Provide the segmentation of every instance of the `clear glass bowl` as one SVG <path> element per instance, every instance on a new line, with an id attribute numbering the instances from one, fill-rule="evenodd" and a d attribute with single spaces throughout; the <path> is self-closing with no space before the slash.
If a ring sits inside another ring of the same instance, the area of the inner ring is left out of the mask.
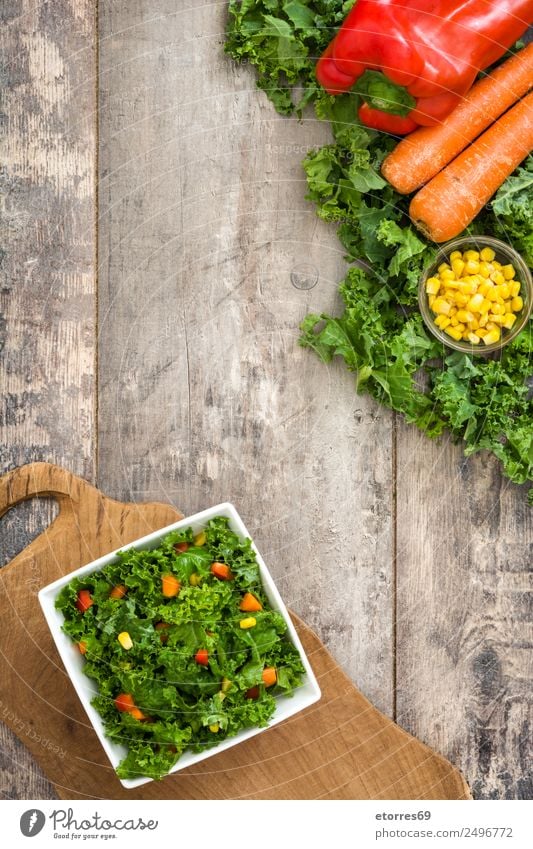
<path id="1" fill-rule="evenodd" d="M 441 246 L 434 261 L 426 270 L 419 283 L 418 298 L 420 311 L 425 324 L 431 334 L 449 348 L 469 354 L 486 355 L 500 350 L 517 336 L 529 320 L 533 304 L 533 279 L 530 271 L 520 254 L 507 244 L 495 238 L 486 236 L 470 236 L 457 238 Z M 454 340 L 434 323 L 435 316 L 430 309 L 425 287 L 428 278 L 434 276 L 440 264 L 448 261 L 451 253 L 458 250 L 462 252 L 471 249 L 480 251 L 485 247 L 491 247 L 496 253 L 495 259 L 503 265 L 512 264 L 516 270 L 515 279 L 520 281 L 521 285 L 520 295 L 524 304 L 511 330 L 503 328 L 500 340 L 487 346 L 482 341 L 478 346 L 464 340 L 458 341 Z"/>

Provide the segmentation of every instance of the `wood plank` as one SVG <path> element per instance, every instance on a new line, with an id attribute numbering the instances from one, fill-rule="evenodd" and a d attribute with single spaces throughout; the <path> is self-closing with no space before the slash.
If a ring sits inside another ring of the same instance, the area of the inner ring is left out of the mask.
<path id="1" fill-rule="evenodd" d="M 531 729 L 533 709 L 533 601 L 531 571 L 532 518 L 525 487 L 518 487 L 501 478 L 497 460 L 484 454 L 464 460 L 460 447 L 446 442 L 432 443 L 414 429 L 400 424 L 398 431 L 398 540 L 397 641 L 398 723 L 445 755 L 462 770 L 476 798 L 533 798 L 531 767 L 533 760 Z"/>
<path id="2" fill-rule="evenodd" d="M 297 344 L 298 324 L 309 310 L 339 309 L 337 286 L 345 267 L 334 229 L 317 220 L 312 206 L 306 200 L 301 160 L 309 148 L 328 141 L 328 128 L 310 116 L 303 122 L 278 117 L 263 93 L 256 91 L 251 69 L 237 66 L 221 52 L 227 4 L 196 6 L 160 0 L 147 5 L 139 0 L 104 0 L 100 3 L 101 55 L 99 414 L 99 484 L 106 493 L 125 500 L 166 498 L 188 512 L 225 500 L 235 502 L 269 565 L 288 604 L 315 629 L 347 673 L 379 708 L 392 713 L 392 483 L 391 416 L 371 401 L 354 395 L 353 380 L 337 363 L 327 369 Z M 312 290 L 295 289 L 290 276 L 307 264 L 320 279 Z"/>
<path id="3" fill-rule="evenodd" d="M 94 475 L 94 451 L 95 183 L 95 8 L 92 0 L 32 3 L 27 0 L 8 0 L 0 10 L 0 51 L 3 67 L 3 169 L 0 177 L 2 198 L 0 284 L 0 351 L 0 472 L 37 459 L 55 460 L 91 479 Z M 46 798 L 54 793 L 21 745 L 2 727 L 3 775 L 0 794 L 17 798 Z M 0 526 L 2 556 L 9 558 L 50 522 L 56 510 L 48 500 L 42 500 L 9 516 Z"/>

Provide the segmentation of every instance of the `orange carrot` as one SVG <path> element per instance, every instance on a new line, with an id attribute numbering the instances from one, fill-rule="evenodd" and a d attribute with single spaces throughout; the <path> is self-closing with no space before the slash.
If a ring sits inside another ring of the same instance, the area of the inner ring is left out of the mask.
<path id="1" fill-rule="evenodd" d="M 277 675 L 275 667 L 265 667 L 262 673 L 262 678 L 263 682 L 267 688 L 272 686 L 276 683 L 277 679 Z"/>
<path id="2" fill-rule="evenodd" d="M 126 586 L 122 585 L 117 585 L 112 588 L 109 595 L 110 598 L 119 599 L 123 598 L 127 591 Z"/>
<path id="3" fill-rule="evenodd" d="M 261 603 L 252 593 L 246 592 L 243 597 L 239 605 L 239 609 L 244 612 L 252 612 L 261 611 L 263 608 Z"/>
<path id="4" fill-rule="evenodd" d="M 480 137 L 416 194 L 410 204 L 409 213 L 414 224 L 429 238 L 439 243 L 450 240 L 459 234 L 468 226 L 505 180 L 533 148 L 533 92 L 518 103 L 497 121 Z"/>
<path id="5" fill-rule="evenodd" d="M 161 579 L 162 585 L 162 592 L 163 596 L 168 598 L 176 596 L 179 592 L 180 588 L 180 583 L 178 579 L 173 575 L 169 574 L 164 574 Z"/>
<path id="6" fill-rule="evenodd" d="M 463 100 L 439 126 L 422 127 L 401 141 L 383 162 L 382 174 L 399 193 L 406 194 L 414 191 L 429 180 L 450 162 L 482 132 L 519 99 L 526 94 L 533 85 L 533 43 L 530 44 L 473 86 Z"/>

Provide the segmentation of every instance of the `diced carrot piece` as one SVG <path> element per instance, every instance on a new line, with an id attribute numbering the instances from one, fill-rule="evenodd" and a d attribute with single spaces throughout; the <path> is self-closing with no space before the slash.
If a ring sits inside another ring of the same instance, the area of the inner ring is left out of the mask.
<path id="1" fill-rule="evenodd" d="M 262 679 L 266 687 L 270 687 L 274 685 L 277 680 L 277 675 L 275 667 L 266 667 L 262 673 Z"/>
<path id="2" fill-rule="evenodd" d="M 168 598 L 176 596 L 180 590 L 180 582 L 175 576 L 170 574 L 162 575 L 162 592 L 163 596 Z"/>
<path id="3" fill-rule="evenodd" d="M 252 612 L 261 611 L 263 608 L 261 603 L 251 592 L 246 592 L 241 601 L 239 605 L 239 609 L 244 612 Z"/>
<path id="4" fill-rule="evenodd" d="M 113 587 L 109 595 L 110 598 L 119 599 L 123 598 L 126 594 L 127 590 L 126 586 L 122 585 L 118 585 Z"/>

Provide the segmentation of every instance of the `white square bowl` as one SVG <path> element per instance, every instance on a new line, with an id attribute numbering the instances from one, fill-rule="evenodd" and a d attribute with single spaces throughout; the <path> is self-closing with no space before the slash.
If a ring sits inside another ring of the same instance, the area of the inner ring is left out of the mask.
<path id="1" fill-rule="evenodd" d="M 223 503 L 186 518 L 132 542 L 84 566 L 41 589 L 38 596 L 47 623 L 66 670 L 99 739 L 112 765 L 116 769 L 127 752 L 127 748 L 108 739 L 105 735 L 103 721 L 91 702 L 98 691 L 94 682 L 83 674 L 83 658 L 70 638 L 61 630 L 64 620 L 63 614 L 54 607 L 59 591 L 74 578 L 98 571 L 117 559 L 117 552 L 133 548 L 154 549 L 169 532 L 191 526 L 195 534 L 201 531 L 210 519 L 220 515 L 228 518 L 230 529 L 243 538 L 251 538 L 236 509 L 231 503 Z M 301 686 L 296 689 L 292 697 L 278 696 L 274 714 L 265 728 L 255 727 L 243 730 L 234 736 L 223 741 L 217 746 L 198 754 L 186 750 L 168 774 L 177 772 L 240 743 L 283 721 L 319 700 L 321 693 L 316 679 L 288 613 L 275 584 L 261 556 L 252 541 L 252 547 L 255 552 L 265 593 L 273 609 L 282 615 L 287 624 L 288 636 L 298 651 L 305 670 Z M 134 779 L 119 779 L 125 788 L 132 789 L 153 780 L 147 776 Z"/>

